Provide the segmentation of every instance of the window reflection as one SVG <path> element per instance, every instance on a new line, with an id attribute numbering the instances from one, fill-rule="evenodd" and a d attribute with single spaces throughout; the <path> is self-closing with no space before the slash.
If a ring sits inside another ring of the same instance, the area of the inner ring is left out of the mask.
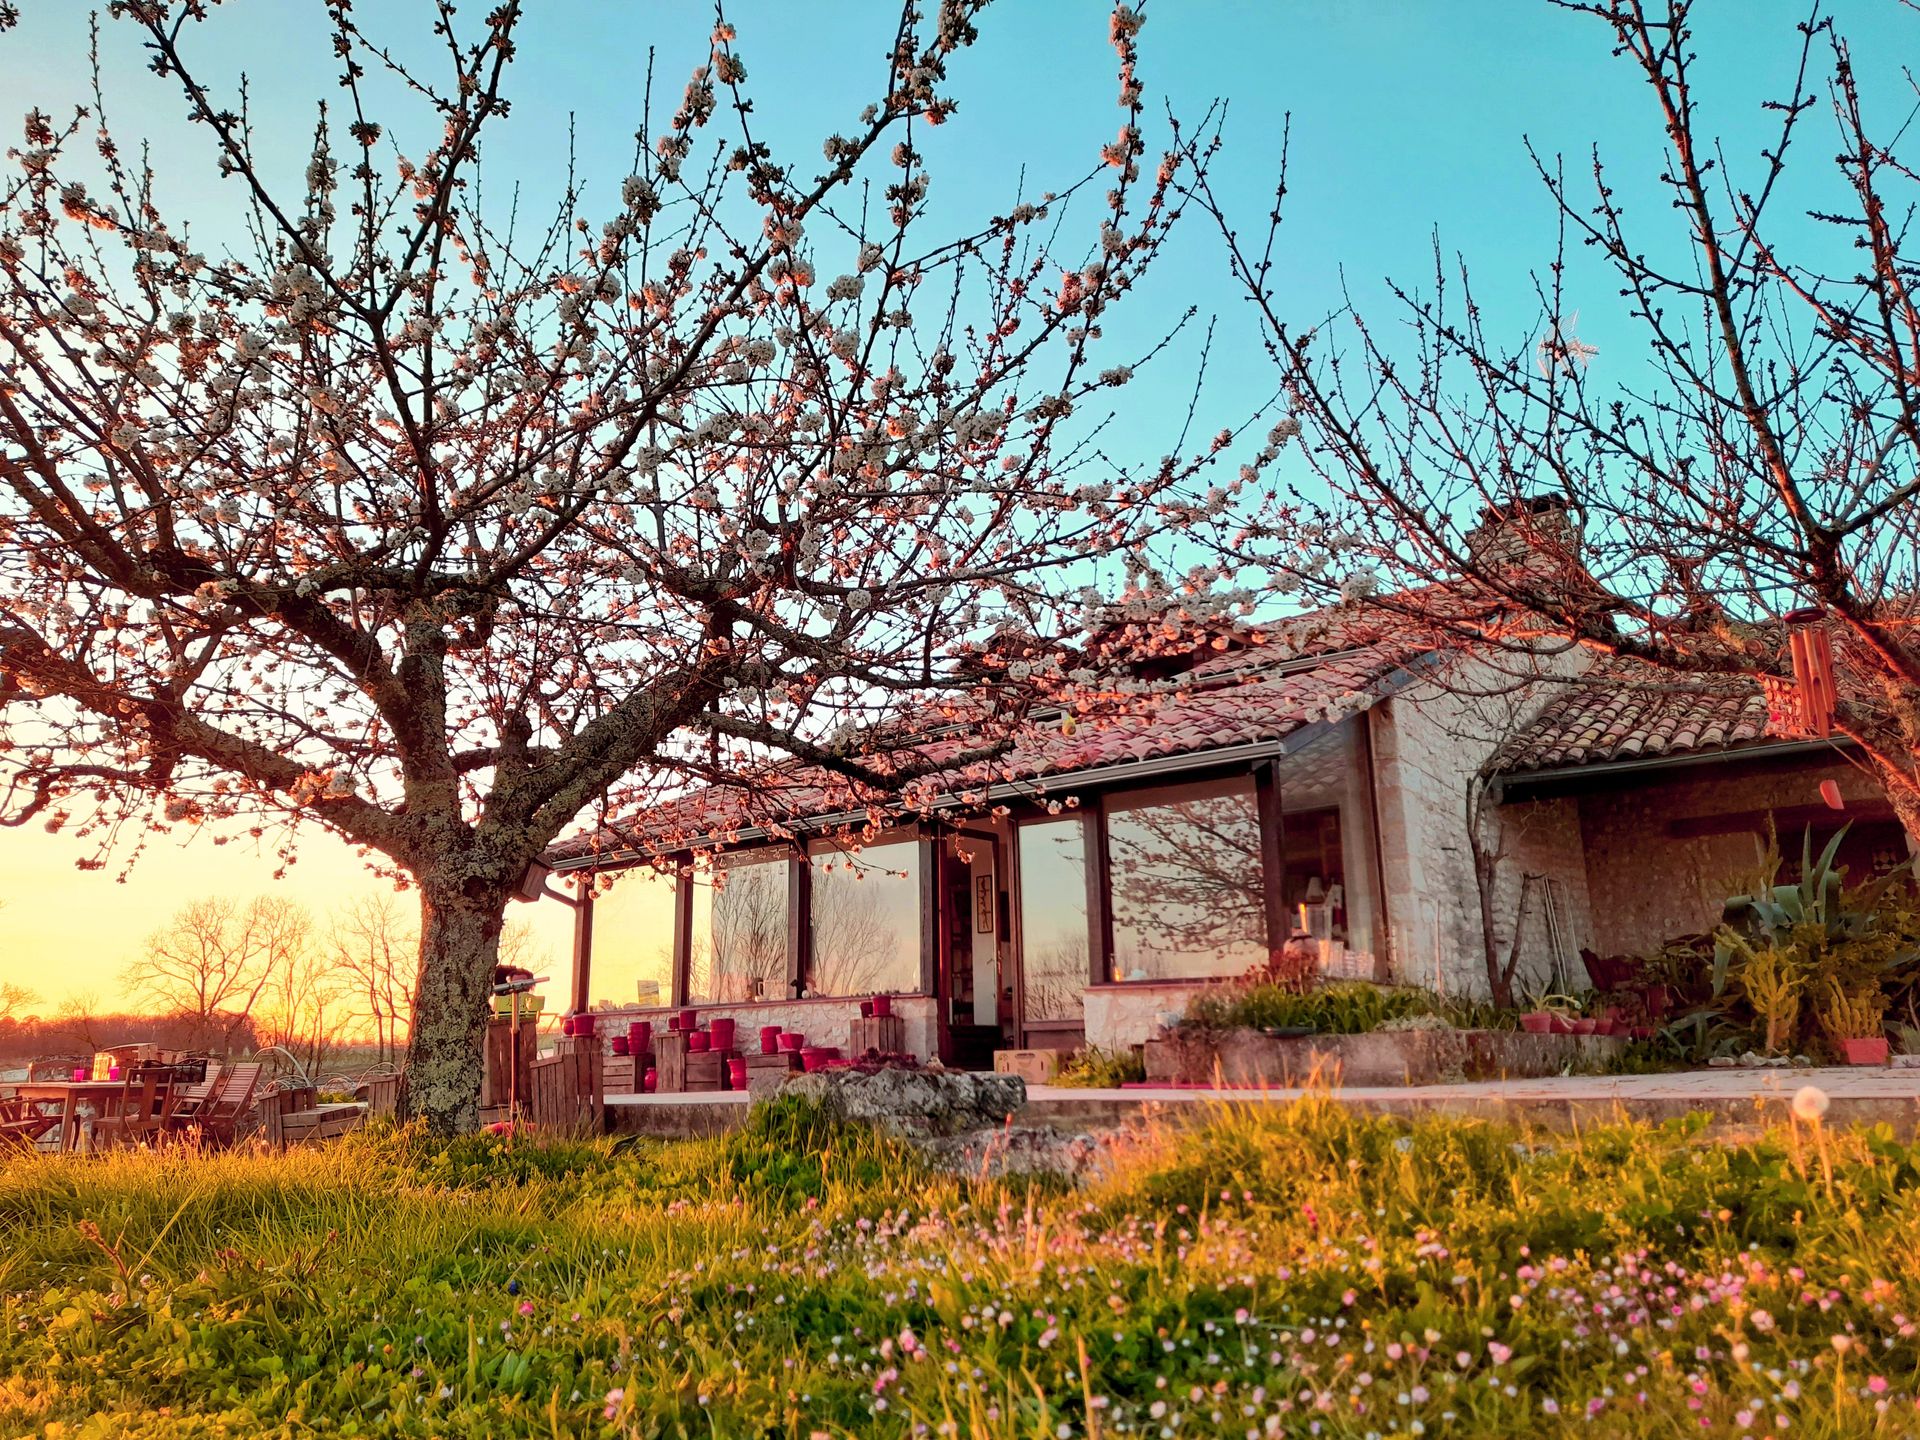
<path id="1" fill-rule="evenodd" d="M 1108 858 L 1112 900 L 1114 980 L 1153 980 L 1237 975 L 1264 962 L 1267 954 L 1258 817 L 1250 778 L 1209 785 L 1168 788 L 1116 797 L 1108 803 Z"/>
<path id="2" fill-rule="evenodd" d="M 919 843 L 914 839 L 867 845 L 856 851 L 835 846 L 821 846 L 811 856 L 812 961 L 808 993 L 829 996 L 854 996 L 880 992 L 907 993 L 918 991 L 921 985 Z"/>
<path id="3" fill-rule="evenodd" d="M 594 896 L 592 917 L 593 941 L 589 974 L 589 1003 L 591 1007 L 665 1005 L 671 1002 L 673 962 L 673 905 L 676 883 L 674 875 L 643 866 L 618 873 L 610 888 Z"/>
<path id="4" fill-rule="evenodd" d="M 690 1003 L 786 998 L 790 993 L 787 981 L 788 878 L 785 851 L 761 851 L 717 857 L 711 873 L 696 873 L 688 996 Z"/>
<path id="5" fill-rule="evenodd" d="M 1080 818 L 1070 818 L 1023 825 L 1018 829 L 1018 851 L 1024 1016 L 1028 1022 L 1079 1019 L 1083 1013 L 1082 996 L 1089 979 L 1090 932 L 1087 906 L 1085 826 Z"/>

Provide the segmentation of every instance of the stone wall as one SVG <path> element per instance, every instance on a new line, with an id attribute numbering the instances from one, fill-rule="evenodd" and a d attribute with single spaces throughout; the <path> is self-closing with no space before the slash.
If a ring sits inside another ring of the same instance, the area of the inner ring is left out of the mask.
<path id="1" fill-rule="evenodd" d="M 703 1022 L 716 1017 L 732 1017 L 738 1022 L 737 1049 L 757 1050 L 761 1026 L 774 1025 L 804 1034 L 810 1044 L 847 1048 L 851 1021 L 859 1017 L 859 998 L 817 998 L 769 1002 L 718 1003 L 693 1006 Z M 893 1012 L 904 1020 L 907 1050 L 925 1061 L 937 1052 L 937 1003 L 932 996 L 896 995 L 892 997 Z M 677 1008 L 626 1008 L 595 1011 L 596 1034 L 605 1050 L 614 1034 L 623 1032 L 631 1021 L 646 1020 L 660 1031 Z"/>
<path id="2" fill-rule="evenodd" d="M 1466 808 L 1469 783 L 1498 747 L 1550 698 L 1543 684 L 1516 691 L 1512 676 L 1457 660 L 1435 680 L 1408 687 L 1371 712 L 1382 862 L 1393 979 L 1449 994 L 1487 995 L 1489 986 Z M 1497 808 L 1490 821 L 1506 854 L 1497 876 L 1494 910 L 1499 951 L 1506 955 L 1520 919 L 1522 990 L 1543 985 L 1554 964 L 1538 884 L 1522 920 L 1519 903 L 1523 877 L 1529 873 L 1552 876 L 1563 941 L 1561 967 L 1578 969 L 1577 948 L 1591 940 L 1592 925 L 1576 808 L 1561 800 Z M 1542 672 L 1575 668 L 1585 662 L 1574 656 L 1541 661 Z"/>
<path id="3" fill-rule="evenodd" d="M 1665 777 L 1656 772 L 1623 778 L 1619 787 L 1581 795 L 1578 801 L 1594 920 L 1594 949 L 1602 954 L 1643 953 L 1676 936 L 1706 930 L 1718 922 L 1732 882 L 1758 858 L 1753 830 L 1733 827 L 1726 833 L 1677 837 L 1671 830 L 1673 821 L 1748 815 L 1772 807 L 1817 804 L 1819 782 L 1832 778 L 1849 801 L 1877 800 L 1879 793 L 1871 780 L 1843 761 L 1762 767 L 1709 767 Z M 1782 849 L 1793 850 L 1800 844 L 1800 826 L 1781 832 Z M 1832 821 L 1843 824 L 1847 816 L 1835 813 Z"/>
<path id="4" fill-rule="evenodd" d="M 1085 1036 L 1087 1045 L 1109 1050 L 1123 1050 L 1143 1043 L 1160 1031 L 1162 1014 L 1183 1013 L 1189 996 L 1215 982 L 1135 982 L 1090 988 L 1085 995 Z"/>

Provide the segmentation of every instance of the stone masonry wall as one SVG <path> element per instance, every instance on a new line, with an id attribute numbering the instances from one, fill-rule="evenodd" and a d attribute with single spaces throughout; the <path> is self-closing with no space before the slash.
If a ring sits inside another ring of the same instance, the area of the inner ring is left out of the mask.
<path id="1" fill-rule="evenodd" d="M 1675 818 L 1746 814 L 1773 806 L 1800 806 L 1817 802 L 1817 785 L 1832 778 L 1849 801 L 1878 797 L 1872 781 L 1844 762 L 1757 773 L 1706 770 L 1667 779 L 1649 775 L 1615 789 L 1578 798 L 1594 918 L 1594 949 L 1602 954 L 1646 952 L 1679 935 L 1707 930 L 1718 922 L 1731 880 L 1756 862 L 1756 840 L 1752 831 L 1691 837 L 1672 836 L 1668 823 Z M 1781 831 L 1781 847 L 1791 853 L 1800 842 L 1800 829 Z"/>
<path id="2" fill-rule="evenodd" d="M 1469 781 L 1502 742 L 1549 698 L 1544 685 L 1515 694 L 1511 678 L 1482 667 L 1471 673 L 1459 662 L 1436 682 L 1416 684 L 1372 712 L 1383 878 L 1395 979 L 1445 993 L 1485 996 L 1489 989 L 1466 814 Z M 1561 966 L 1570 982 L 1581 983 L 1576 949 L 1591 940 L 1592 924 L 1577 809 L 1568 801 L 1500 807 L 1495 817 L 1506 856 L 1499 870 L 1494 907 L 1501 955 L 1512 943 L 1524 874 L 1551 876 L 1562 935 Z M 1521 959 L 1516 982 L 1523 993 L 1544 988 L 1554 960 L 1548 941 L 1542 890 L 1536 885 L 1521 927 Z M 1583 665 L 1576 656 L 1541 664 L 1548 671 Z"/>

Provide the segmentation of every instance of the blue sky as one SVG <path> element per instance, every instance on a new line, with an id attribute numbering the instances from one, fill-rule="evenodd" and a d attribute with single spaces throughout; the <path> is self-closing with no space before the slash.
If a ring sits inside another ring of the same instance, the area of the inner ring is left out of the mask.
<path id="1" fill-rule="evenodd" d="M 1151 108 L 1196 118 L 1216 96 L 1231 102 L 1218 188 L 1251 229 L 1263 223 L 1284 115 L 1293 114 L 1292 193 L 1276 282 L 1283 313 L 1307 324 L 1339 306 L 1343 278 L 1362 310 L 1386 318 L 1385 276 L 1422 283 L 1431 269 L 1431 236 L 1470 261 L 1491 330 L 1522 344 L 1538 315 L 1527 273 L 1550 258 L 1557 219 L 1527 160 L 1524 139 L 1582 172 L 1596 140 L 1650 251 L 1672 252 L 1675 219 L 1653 181 L 1661 135 L 1649 100 L 1596 21 L 1527 0 L 1151 0 L 1141 53 Z M 928 143 L 937 217 L 958 224 L 1005 211 L 1024 165 L 1032 190 L 1077 179 L 1119 125 L 1105 5 L 1095 0 L 1002 0 L 985 14 L 981 42 L 953 66 L 961 113 Z M 554 195 L 571 117 L 582 171 L 611 194 L 627 172 L 650 46 L 656 54 L 655 116 L 670 114 L 689 69 L 705 59 L 712 11 L 690 0 L 532 0 L 512 87 L 516 110 L 487 156 L 488 185 L 499 197 L 518 180 L 530 205 Z M 270 863 L 236 846 L 154 855 L 117 891 L 112 872 L 76 873 L 67 841 L 0 831 L 0 872 L 11 881 L 0 921 L 0 972 L 25 974 L 49 998 L 89 989 L 111 996 L 119 965 L 154 921 L 185 896 L 219 888 L 242 895 L 273 888 Z M 760 127 L 781 157 L 811 167 L 826 133 L 845 128 L 876 91 L 897 7 L 884 0 L 732 0 Z M 228 85 L 241 67 L 250 72 L 263 153 L 297 177 L 320 96 L 334 94 L 317 2 L 229 0 L 191 40 L 206 76 Z M 1757 103 L 1784 90 L 1797 56 L 1793 27 L 1805 9 L 1779 0 L 1707 0 L 1700 43 L 1703 125 L 1723 138 L 1736 171 L 1753 164 L 1769 130 Z M 1149 286 L 1130 301 L 1131 335 L 1154 333 L 1189 305 L 1222 318 L 1206 418 L 1217 424 L 1262 403 L 1275 387 L 1206 221 L 1193 216 Z M 122 142 L 150 140 L 168 203 L 193 217 L 204 244 L 232 225 L 236 185 L 216 179 L 206 138 L 182 123 L 178 96 L 143 69 L 127 26 L 106 24 L 105 74 Z M 72 0 L 27 0 L 22 26 L 0 37 L 0 93 L 16 112 L 36 105 L 60 116 L 87 99 L 86 8 Z M 1850 0 L 1832 7 L 1853 39 L 1870 109 L 1891 132 L 1913 102 L 1896 65 L 1920 37 L 1920 14 L 1892 0 Z M 1644 376 L 1611 279 L 1578 256 L 1567 288 L 1582 338 L 1600 347 L 1591 377 L 1611 384 Z M 1193 357 L 1189 347 L 1132 385 L 1113 445 L 1145 460 L 1167 449 L 1185 407 Z M 345 847 L 315 835 L 292 885 L 318 908 L 366 881 Z M 1831 193 L 1832 122 L 1815 116 L 1803 141 L 1804 194 Z M 425 0 L 368 0 L 358 10 L 366 24 L 408 23 L 424 38 Z M 564 917 L 550 917 L 553 954 L 565 955 Z"/>

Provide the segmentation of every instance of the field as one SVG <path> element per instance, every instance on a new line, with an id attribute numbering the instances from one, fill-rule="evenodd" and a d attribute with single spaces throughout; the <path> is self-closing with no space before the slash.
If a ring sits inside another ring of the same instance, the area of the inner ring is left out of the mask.
<path id="1" fill-rule="evenodd" d="M 0 1436 L 1022 1436 L 1910 1435 L 1920 1432 L 1920 1151 L 1883 1133 L 1831 1134 L 1809 1124 L 1745 1145 L 1710 1144 L 1686 1127 L 1601 1129 L 1572 1141 L 1456 1121 L 1406 1124 L 1309 1102 L 1290 1111 L 1220 1108 L 1200 1129 L 1154 1134 L 1114 1152 L 1107 1178 L 1086 1187 L 976 1182 L 927 1173 L 909 1150 L 784 1107 L 725 1140 L 610 1146 L 470 1140 L 441 1148 L 404 1134 L 373 1135 L 314 1152 L 201 1159 L 15 1160 L 0 1171 Z"/>

